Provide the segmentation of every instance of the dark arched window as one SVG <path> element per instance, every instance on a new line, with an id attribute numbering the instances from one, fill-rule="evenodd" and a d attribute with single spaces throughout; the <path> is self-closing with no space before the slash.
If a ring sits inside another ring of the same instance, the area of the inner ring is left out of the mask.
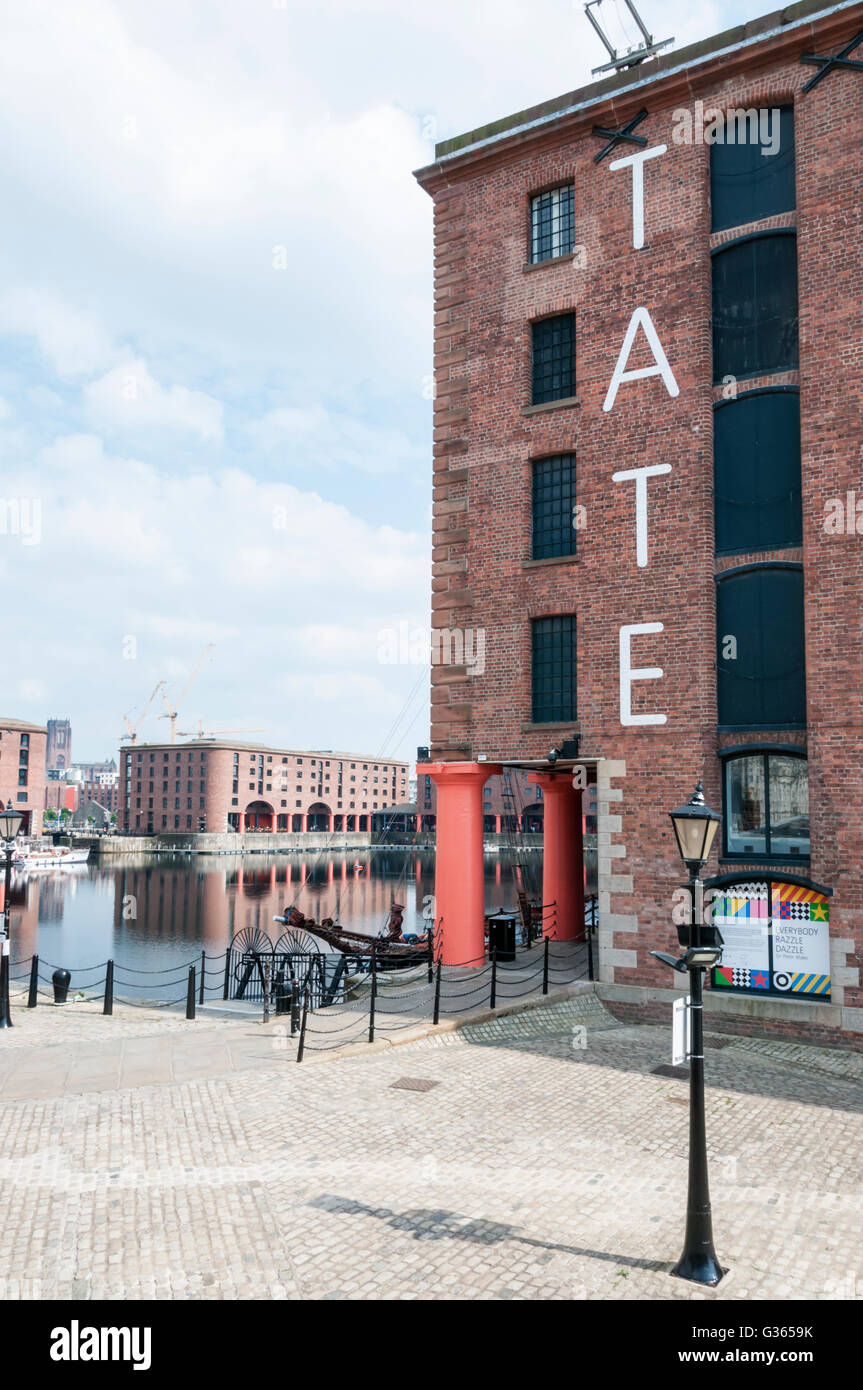
<path id="1" fill-rule="evenodd" d="M 724 852 L 728 857 L 789 858 L 807 857 L 810 853 L 808 763 L 802 751 L 791 748 L 753 748 L 745 750 L 738 749 L 723 759 L 724 831 Z"/>
<path id="2" fill-rule="evenodd" d="M 797 369 L 798 363 L 798 290 L 796 234 L 774 232 L 742 238 L 714 252 L 712 262 L 713 300 L 713 347 L 714 381 L 721 382 L 727 375 L 739 378 Z"/>
<path id="3" fill-rule="evenodd" d="M 716 407 L 714 418 L 715 533 L 717 554 L 747 553 L 802 544 L 799 394 L 784 387 L 771 390 L 747 392 Z"/>
<path id="4" fill-rule="evenodd" d="M 803 727 L 806 720 L 803 573 L 800 565 L 764 564 L 729 571 L 717 578 L 717 638 L 718 716 L 720 726 L 739 729 Z"/>
<path id="5" fill-rule="evenodd" d="M 714 232 L 751 223 L 795 208 L 795 156 L 793 107 L 786 106 L 758 111 L 752 109 L 728 111 L 723 127 L 723 142 L 712 145 L 710 159 L 712 228 Z"/>

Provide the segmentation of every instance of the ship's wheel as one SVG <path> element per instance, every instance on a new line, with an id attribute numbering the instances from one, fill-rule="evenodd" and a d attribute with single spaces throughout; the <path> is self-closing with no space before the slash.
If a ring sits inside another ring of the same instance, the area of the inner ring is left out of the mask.
<path id="1" fill-rule="evenodd" d="M 275 949 L 276 954 L 318 954 L 321 949 L 320 943 L 307 932 L 300 927 L 291 927 L 281 935 L 276 944 Z"/>
<path id="2" fill-rule="evenodd" d="M 270 937 L 258 927 L 246 927 L 235 935 L 231 943 L 231 950 L 241 955 L 273 955 L 273 945 Z"/>

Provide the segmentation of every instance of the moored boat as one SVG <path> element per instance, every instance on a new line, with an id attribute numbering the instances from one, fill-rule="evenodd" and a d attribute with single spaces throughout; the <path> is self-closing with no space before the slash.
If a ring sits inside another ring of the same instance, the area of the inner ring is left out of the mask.
<path id="1" fill-rule="evenodd" d="M 89 858 L 90 849 L 56 846 L 49 849 L 39 849 L 28 846 L 17 847 L 13 857 L 13 866 L 20 870 L 31 870 L 69 868 L 86 864 Z"/>

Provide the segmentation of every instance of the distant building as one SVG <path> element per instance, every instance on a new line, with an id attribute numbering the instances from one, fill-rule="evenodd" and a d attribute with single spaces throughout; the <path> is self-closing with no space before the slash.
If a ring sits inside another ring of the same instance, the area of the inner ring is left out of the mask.
<path id="1" fill-rule="evenodd" d="M 72 816 L 72 824 L 79 828 L 90 827 L 96 829 L 108 828 L 111 824 L 111 812 L 105 804 L 92 799 L 83 800 Z"/>
<path id="2" fill-rule="evenodd" d="M 408 800 L 409 763 L 370 755 L 325 750 L 295 751 L 244 743 L 195 740 L 178 744 L 139 744 L 121 750 L 118 827 L 131 833 L 256 831 L 369 830 L 373 813 Z"/>
<path id="3" fill-rule="evenodd" d="M 10 802 L 23 816 L 20 834 L 39 835 L 42 831 L 42 814 L 45 806 L 47 727 L 11 718 L 0 717 L 0 798 L 4 807 Z"/>
<path id="4" fill-rule="evenodd" d="M 69 719 L 48 719 L 47 727 L 46 772 L 62 774 L 71 766 L 71 723 Z"/>

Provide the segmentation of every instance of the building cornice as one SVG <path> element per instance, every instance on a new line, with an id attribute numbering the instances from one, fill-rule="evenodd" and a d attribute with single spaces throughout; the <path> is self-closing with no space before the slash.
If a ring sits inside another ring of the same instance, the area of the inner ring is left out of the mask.
<path id="1" fill-rule="evenodd" d="M 750 76 L 801 54 L 811 48 L 847 37 L 854 25 L 863 26 L 863 5 L 857 0 L 844 0 L 832 5 L 820 0 L 801 0 L 801 2 L 616 75 L 436 145 L 436 161 L 414 172 L 418 181 L 432 196 L 474 174 L 480 166 L 485 170 L 511 160 L 515 151 L 530 143 L 532 152 L 584 137 L 595 123 L 618 127 L 642 104 L 648 92 L 657 108 L 697 99 L 720 73 L 723 81 L 744 72 Z"/>

